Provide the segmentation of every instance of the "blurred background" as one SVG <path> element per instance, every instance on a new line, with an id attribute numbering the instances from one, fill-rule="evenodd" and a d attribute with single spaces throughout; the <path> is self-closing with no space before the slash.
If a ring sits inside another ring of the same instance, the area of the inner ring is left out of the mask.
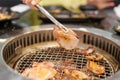
<path id="1" fill-rule="evenodd" d="M 57 20 L 66 25 L 76 25 L 80 26 L 80 25 L 84 26 L 93 27 L 114 32 L 113 27 L 113 25 L 119 24 L 120 18 L 119 19 L 120 14 L 120 12 L 119 14 L 120 9 L 118 5 L 120 2 L 120 0 L 63 0 L 43 0 L 40 2 L 40 6 L 41 5 L 54 16 Z M 25 28 L 34 29 L 32 30 L 39 28 L 43 25 L 46 25 L 53 24 L 46 16 L 37 10 L 33 9 L 27 5 L 23 4 L 21 0 L 1 0 L 0 3 L 0 14 L 1 12 L 0 18 L 1 16 L 0 23 L 0 34 L 5 33 L 9 31 L 14 30 L 18 28 Z"/>

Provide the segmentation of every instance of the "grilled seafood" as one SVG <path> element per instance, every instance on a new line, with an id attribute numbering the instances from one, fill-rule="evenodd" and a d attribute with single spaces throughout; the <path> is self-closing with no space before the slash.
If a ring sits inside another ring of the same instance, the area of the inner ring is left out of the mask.
<path id="1" fill-rule="evenodd" d="M 66 33 L 63 32 L 59 27 L 55 26 L 53 31 L 53 35 L 58 43 L 59 43 L 60 46 L 68 50 L 70 50 L 76 48 L 79 43 L 79 40 L 75 32 L 74 32 L 70 29 L 68 27 L 68 32 Z"/>
<path id="2" fill-rule="evenodd" d="M 53 68 L 54 66 L 54 64 L 50 62 L 42 62 L 40 63 L 34 62 L 32 68 L 27 68 L 22 72 L 22 76 L 23 75 L 31 79 L 32 80 L 47 80 L 52 78 L 56 75 L 57 71 Z"/>
<path id="3" fill-rule="evenodd" d="M 96 63 L 92 61 L 88 61 L 87 64 L 87 69 L 94 73 L 94 74 L 99 75 L 105 73 L 105 67 L 102 66 L 97 64 L 98 63 Z"/>

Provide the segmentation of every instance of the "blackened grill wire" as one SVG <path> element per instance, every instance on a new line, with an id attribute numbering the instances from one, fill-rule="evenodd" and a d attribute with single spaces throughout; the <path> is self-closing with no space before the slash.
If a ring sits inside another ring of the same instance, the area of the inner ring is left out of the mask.
<path id="1" fill-rule="evenodd" d="M 62 48 L 57 47 L 55 48 L 51 48 L 41 49 L 37 51 L 29 53 L 25 55 L 19 60 L 15 66 L 15 70 L 19 72 L 20 73 L 22 73 L 24 69 L 25 70 L 27 68 L 32 66 L 33 62 L 37 62 L 48 61 L 54 61 L 52 62 L 63 61 L 73 59 L 73 60 L 72 64 L 75 65 L 78 70 L 80 70 L 84 68 L 85 68 L 87 61 L 85 57 L 84 56 L 84 55 L 77 54 L 75 50 L 66 50 Z M 101 75 L 94 75 L 93 73 L 89 72 L 87 72 L 91 74 L 89 75 L 102 79 L 106 79 L 108 77 L 112 76 L 114 73 L 114 71 L 110 63 L 105 59 L 101 61 L 96 62 L 99 64 L 104 66 L 105 68 L 105 73 Z M 59 64 L 58 66 L 60 66 Z"/>

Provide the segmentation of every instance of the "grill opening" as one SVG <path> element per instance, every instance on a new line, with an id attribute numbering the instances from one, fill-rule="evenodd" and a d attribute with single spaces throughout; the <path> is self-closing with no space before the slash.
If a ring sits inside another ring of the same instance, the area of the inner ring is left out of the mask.
<path id="1" fill-rule="evenodd" d="M 54 36 L 53 38 L 52 30 L 43 30 L 41 31 L 37 31 L 25 34 L 17 37 L 11 40 L 4 46 L 3 51 L 3 57 L 5 61 L 8 65 L 9 66 L 14 70 L 18 71 L 20 73 L 26 68 L 31 66 L 33 62 L 33 61 L 40 62 L 46 60 L 44 61 L 50 60 L 54 61 L 58 61 L 62 59 L 63 61 L 72 57 L 73 60 L 74 58 L 74 63 L 72 64 L 77 64 L 77 68 L 80 69 L 84 68 L 86 64 L 87 61 L 83 55 L 77 55 L 74 50 L 70 51 L 65 50 L 61 48 L 58 48 L 58 44 L 54 41 Z M 104 60 L 100 62 L 96 62 L 99 64 L 104 65 L 106 69 L 105 74 L 97 76 L 91 73 L 90 74 L 94 76 L 102 79 L 106 79 L 107 77 L 111 77 L 116 72 L 120 69 L 119 64 L 120 66 L 120 47 L 112 41 L 103 37 L 90 33 L 89 33 L 82 31 L 76 31 L 76 32 L 80 38 L 80 42 L 79 47 L 85 47 L 91 46 L 95 47 L 99 52 L 100 50 L 100 54 L 104 55 Z M 62 57 L 61 54 L 61 53 L 63 53 Z M 69 54 L 64 54 L 67 53 Z"/>

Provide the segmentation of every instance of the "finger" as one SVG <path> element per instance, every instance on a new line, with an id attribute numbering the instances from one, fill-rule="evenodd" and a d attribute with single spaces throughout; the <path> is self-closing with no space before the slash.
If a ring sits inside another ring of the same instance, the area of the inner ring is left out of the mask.
<path id="1" fill-rule="evenodd" d="M 34 5 L 36 5 L 38 3 L 37 0 L 32 0 L 31 4 Z"/>
<path id="2" fill-rule="evenodd" d="M 32 5 L 32 0 L 26 0 L 26 4 L 32 7 L 33 9 L 34 7 L 33 3 Z"/>
<path id="3" fill-rule="evenodd" d="M 113 0 L 96 0 L 95 3 L 96 5 L 96 3 L 99 4 L 103 4 L 111 2 L 113 2 Z"/>
<path id="4" fill-rule="evenodd" d="M 23 0 L 23 3 L 28 4 L 32 3 L 31 2 L 31 0 Z"/>
<path id="5" fill-rule="evenodd" d="M 39 0 L 23 0 L 23 3 L 30 5 L 35 5 L 39 3 L 41 1 Z"/>
<path id="6" fill-rule="evenodd" d="M 32 0 L 31 4 L 34 5 L 38 4 L 41 0 Z"/>
<path id="7" fill-rule="evenodd" d="M 30 5 L 32 1 L 33 0 L 26 0 L 28 5 Z"/>
<path id="8" fill-rule="evenodd" d="M 106 3 L 105 7 L 111 7 L 115 6 L 115 3 L 113 2 L 108 2 L 110 3 Z"/>
<path id="9" fill-rule="evenodd" d="M 102 0 L 106 2 L 111 1 L 115 1 L 113 0 Z"/>
<path id="10" fill-rule="evenodd" d="M 101 6 L 98 8 L 101 9 L 112 7 L 116 5 L 112 2 L 108 2 L 110 3 L 105 3 Z"/>

